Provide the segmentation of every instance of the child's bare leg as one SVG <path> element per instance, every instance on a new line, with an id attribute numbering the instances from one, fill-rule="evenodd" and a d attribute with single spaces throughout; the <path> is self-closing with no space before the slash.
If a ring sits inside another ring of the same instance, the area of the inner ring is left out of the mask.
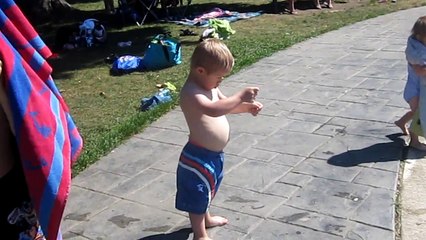
<path id="1" fill-rule="evenodd" d="M 409 133 L 409 131 L 407 125 L 408 121 L 410 121 L 413 117 L 414 113 L 413 111 L 409 111 L 403 115 L 400 119 L 394 122 L 395 125 L 399 127 L 402 131 L 404 135 L 408 135 Z"/>
<path id="2" fill-rule="evenodd" d="M 228 223 L 228 219 L 225 218 L 220 216 L 211 216 L 209 212 L 208 211 L 205 215 L 205 224 L 207 228 L 209 228 L 213 227 L 226 225 Z"/>
<path id="3" fill-rule="evenodd" d="M 329 8 L 333 8 L 332 1 L 333 0 L 327 0 L 326 2 L 327 4 L 328 9 Z"/>
<path id="4" fill-rule="evenodd" d="M 419 97 L 417 96 L 413 97 L 408 101 L 408 103 L 412 112 L 415 113 L 417 111 L 419 104 Z"/>
<path id="5" fill-rule="evenodd" d="M 426 151 L 426 144 L 422 143 L 419 141 L 419 137 L 415 133 L 410 131 L 409 133 L 411 138 L 410 145 L 412 147 L 418 150 L 425 151 Z"/>
<path id="6" fill-rule="evenodd" d="M 206 229 L 206 224 L 205 220 L 206 218 L 206 214 L 199 214 L 189 213 L 189 216 L 193 232 L 194 236 L 193 237 L 194 240 L 212 240 L 208 237 Z"/>
<path id="7" fill-rule="evenodd" d="M 317 9 L 322 9 L 321 5 L 319 1 L 320 0 L 314 0 L 314 4 Z"/>
<path id="8" fill-rule="evenodd" d="M 408 135 L 409 133 L 407 126 L 407 123 L 412 119 L 414 115 L 417 110 L 419 102 L 419 97 L 417 96 L 413 97 L 408 101 L 408 102 L 411 111 L 410 111 L 405 114 L 398 120 L 394 122 L 398 127 L 402 130 L 403 134 Z"/>
<path id="9" fill-rule="evenodd" d="M 289 12 L 292 14 L 297 14 L 297 10 L 296 12 L 294 4 L 295 0 L 290 0 L 288 1 L 289 7 Z"/>

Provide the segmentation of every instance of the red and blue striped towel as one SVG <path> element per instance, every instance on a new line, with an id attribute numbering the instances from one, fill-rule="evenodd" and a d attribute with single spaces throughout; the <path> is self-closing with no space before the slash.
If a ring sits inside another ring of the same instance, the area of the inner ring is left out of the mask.
<path id="1" fill-rule="evenodd" d="M 51 52 L 25 17 L 13 0 L 0 0 L 0 58 L 3 62 L 3 67 L 1 83 L 5 90 L 12 115 L 14 130 L 22 164 L 32 201 L 44 234 L 47 239 L 60 239 L 59 227 L 70 188 L 71 176 L 71 165 L 76 159 L 82 148 L 82 139 L 71 117 L 67 106 L 55 85 L 51 75 L 52 69 L 44 59 L 50 56 Z"/>

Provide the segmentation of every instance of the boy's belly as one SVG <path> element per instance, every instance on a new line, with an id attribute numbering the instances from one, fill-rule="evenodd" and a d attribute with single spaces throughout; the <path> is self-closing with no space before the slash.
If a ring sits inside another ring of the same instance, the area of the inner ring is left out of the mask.
<path id="1" fill-rule="evenodd" d="M 225 116 L 213 118 L 208 117 L 202 120 L 200 124 L 194 125 L 190 127 L 190 134 L 189 138 L 191 142 L 195 144 L 210 150 L 219 152 L 223 150 L 229 140 L 229 124 Z"/>

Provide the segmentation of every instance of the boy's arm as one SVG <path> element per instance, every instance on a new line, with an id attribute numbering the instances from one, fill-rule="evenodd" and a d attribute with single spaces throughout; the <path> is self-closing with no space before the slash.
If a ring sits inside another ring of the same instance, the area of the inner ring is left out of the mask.
<path id="1" fill-rule="evenodd" d="M 237 94 L 223 99 L 219 99 L 218 101 L 213 101 L 204 95 L 202 94 L 197 94 L 192 97 L 186 100 L 190 101 L 190 106 L 199 109 L 205 114 L 212 117 L 217 117 L 228 114 L 228 113 L 242 102 L 241 98 Z"/>
<path id="2" fill-rule="evenodd" d="M 261 103 L 254 101 L 250 102 L 242 102 L 239 104 L 228 113 L 230 113 L 234 114 L 243 113 L 247 113 L 247 112 L 251 113 L 255 116 L 263 107 L 263 106 Z M 217 88 L 218 95 L 219 99 L 226 99 L 227 97 Z M 257 95 L 257 92 L 254 94 Z"/>
<path id="3" fill-rule="evenodd" d="M 413 68 L 416 74 L 420 76 L 425 77 L 426 75 L 426 66 L 418 65 L 412 65 Z"/>
<path id="4" fill-rule="evenodd" d="M 224 96 L 218 88 L 217 90 L 219 101 L 213 101 L 203 94 L 202 93 L 192 94 L 184 96 L 182 100 L 187 102 L 190 106 L 200 109 L 204 114 L 213 117 L 218 117 L 229 113 L 240 104 L 245 101 L 248 101 L 249 99 L 253 99 L 259 89 L 255 87 L 247 87 L 241 91 L 229 97 Z"/>
<path id="5" fill-rule="evenodd" d="M 240 104 L 229 113 L 231 113 L 235 114 L 242 113 L 250 113 L 254 116 L 255 116 L 262 110 L 263 106 L 260 102 L 254 101 L 252 102 L 244 102 Z"/>

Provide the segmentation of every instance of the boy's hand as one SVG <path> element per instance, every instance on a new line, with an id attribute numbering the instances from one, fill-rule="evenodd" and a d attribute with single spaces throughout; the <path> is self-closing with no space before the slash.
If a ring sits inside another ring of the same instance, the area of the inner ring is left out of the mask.
<path id="1" fill-rule="evenodd" d="M 260 102 L 254 101 L 250 103 L 246 102 L 242 103 L 243 104 L 246 111 L 244 111 L 250 113 L 254 116 L 258 116 L 256 115 L 262 110 L 263 106 Z"/>
<path id="2" fill-rule="evenodd" d="M 259 90 L 259 88 L 257 87 L 246 87 L 245 89 L 240 92 L 240 98 L 242 102 L 248 102 L 253 103 L 256 97 Z"/>
<path id="3" fill-rule="evenodd" d="M 255 101 L 251 104 L 255 105 L 250 109 L 250 113 L 254 116 L 258 116 L 257 115 L 263 108 L 263 104 L 262 104 L 259 102 Z"/>

